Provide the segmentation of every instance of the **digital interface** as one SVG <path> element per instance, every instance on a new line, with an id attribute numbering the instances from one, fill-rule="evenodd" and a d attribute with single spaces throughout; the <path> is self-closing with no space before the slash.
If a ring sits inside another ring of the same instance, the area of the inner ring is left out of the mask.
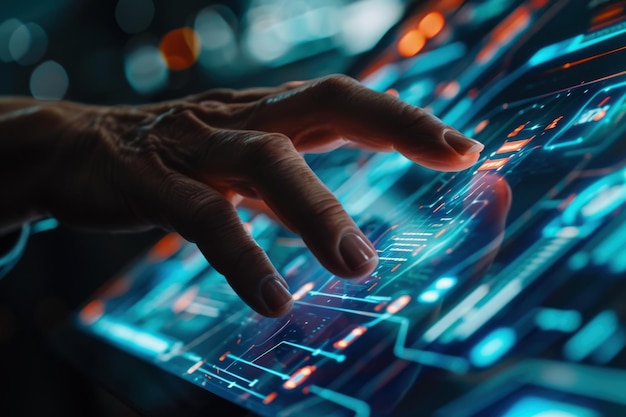
<path id="1" fill-rule="evenodd" d="M 394 39 L 358 77 L 368 86 L 428 109 L 448 123 L 485 144 L 481 159 L 470 169 L 456 173 L 441 173 L 422 168 L 395 153 L 375 153 L 346 149 L 307 157 L 311 166 L 335 194 L 377 248 L 380 261 L 373 275 L 355 280 L 339 279 L 322 268 L 300 239 L 263 215 L 240 210 L 247 226 L 289 284 L 295 301 L 291 314 L 279 319 L 262 318 L 240 301 L 221 275 L 211 268 L 194 245 L 173 234 L 166 236 L 144 257 L 122 272 L 75 316 L 79 328 L 192 383 L 263 416 L 412 416 L 593 417 L 626 415 L 626 1 L 492 1 L 425 1 L 394 30 Z"/>

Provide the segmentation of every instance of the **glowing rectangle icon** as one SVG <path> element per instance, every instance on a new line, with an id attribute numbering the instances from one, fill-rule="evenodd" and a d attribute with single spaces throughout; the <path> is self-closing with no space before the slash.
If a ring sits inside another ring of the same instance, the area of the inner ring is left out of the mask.
<path id="1" fill-rule="evenodd" d="M 524 147 L 536 136 L 532 136 L 531 138 L 513 141 L 508 141 L 503 144 L 496 152 L 496 154 L 500 154 L 520 151 Z"/>
<path id="2" fill-rule="evenodd" d="M 510 157 L 508 158 L 489 160 L 486 161 L 476 170 L 479 171 L 496 170 L 501 168 L 502 167 L 509 161 Z"/>

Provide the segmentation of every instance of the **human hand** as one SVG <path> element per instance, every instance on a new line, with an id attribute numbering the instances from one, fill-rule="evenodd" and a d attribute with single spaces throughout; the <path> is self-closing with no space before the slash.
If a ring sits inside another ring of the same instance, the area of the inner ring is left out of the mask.
<path id="1" fill-rule="evenodd" d="M 196 243 L 211 265 L 224 276 L 243 300 L 259 313 L 268 316 L 281 316 L 290 310 L 292 302 L 286 283 L 241 223 L 234 206 L 242 196 L 262 199 L 285 225 L 300 235 L 317 259 L 332 273 L 345 278 L 362 276 L 372 272 L 377 263 L 376 251 L 337 200 L 308 167 L 300 153 L 327 150 L 349 142 L 363 148 L 379 151 L 398 151 L 419 164 L 438 170 L 453 171 L 469 168 L 478 158 L 482 145 L 466 138 L 431 115 L 392 96 L 372 91 L 346 76 L 331 76 L 304 83 L 289 83 L 279 87 L 244 90 L 213 90 L 179 100 L 135 107 L 120 106 L 101 107 L 62 102 L 50 109 L 56 118 L 49 131 L 58 144 L 36 203 L 38 209 L 55 217 L 62 223 L 92 228 L 126 230 L 157 226 L 178 231 L 185 238 Z"/>

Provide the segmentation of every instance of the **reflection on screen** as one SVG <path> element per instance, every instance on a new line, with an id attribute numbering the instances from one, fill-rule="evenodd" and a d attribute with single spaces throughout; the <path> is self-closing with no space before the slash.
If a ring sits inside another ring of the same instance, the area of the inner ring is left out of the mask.
<path id="1" fill-rule="evenodd" d="M 195 384 L 264 416 L 318 415 L 333 416 L 405 415 L 529 417 L 533 416 L 596 417 L 626 414 L 626 90 L 626 2 L 622 1 L 450 1 L 426 3 L 396 29 L 395 41 L 375 57 L 360 77 L 366 85 L 424 107 L 487 146 L 476 166 L 459 173 L 438 173 L 417 166 L 397 154 L 376 154 L 347 149 L 308 158 L 312 167 L 331 188 L 378 249 L 380 262 L 373 275 L 357 280 L 340 280 L 323 269 L 299 239 L 262 215 L 241 211 L 247 226 L 288 281 L 296 301 L 292 313 L 281 319 L 262 318 L 243 304 L 220 275 L 208 265 L 195 246 L 169 234 L 85 306 L 76 317 L 80 327 Z"/>

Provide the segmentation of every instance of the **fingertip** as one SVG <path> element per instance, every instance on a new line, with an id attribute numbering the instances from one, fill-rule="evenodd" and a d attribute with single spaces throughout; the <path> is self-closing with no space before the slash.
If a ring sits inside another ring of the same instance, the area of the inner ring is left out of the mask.
<path id="1" fill-rule="evenodd" d="M 352 231 L 347 231 L 341 238 L 339 245 L 339 252 L 345 266 L 344 272 L 339 274 L 343 277 L 348 278 L 360 277 L 371 273 L 376 267 L 378 263 L 378 257 L 376 251 L 371 243 L 360 233 Z"/>
<path id="2" fill-rule="evenodd" d="M 445 129 L 443 136 L 446 142 L 454 151 L 463 156 L 474 153 L 480 153 L 484 149 L 484 145 L 481 143 L 464 135 L 457 131 L 452 129 Z"/>
<path id="3" fill-rule="evenodd" d="M 284 279 L 277 275 L 271 275 L 264 278 L 260 283 L 261 307 L 255 310 L 261 314 L 268 317 L 279 317 L 288 313 L 291 309 L 293 305 L 293 298 Z"/>

